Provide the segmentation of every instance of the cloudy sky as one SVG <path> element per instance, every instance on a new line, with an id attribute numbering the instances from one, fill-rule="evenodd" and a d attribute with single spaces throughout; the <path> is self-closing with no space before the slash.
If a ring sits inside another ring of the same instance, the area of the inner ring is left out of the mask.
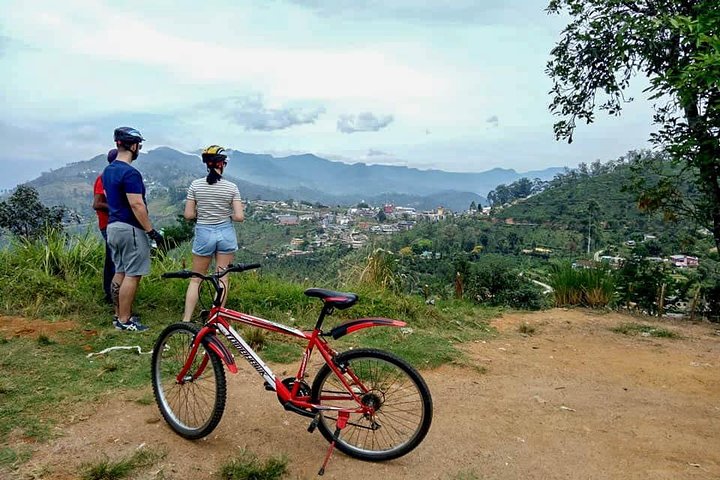
<path id="1" fill-rule="evenodd" d="M 552 166 L 574 166 L 583 161 L 614 159 L 631 149 L 645 146 L 651 130 L 651 106 L 640 99 L 627 106 L 621 117 L 599 117 L 596 124 L 579 127 L 573 145 L 554 141 L 548 94 L 551 84 L 543 70 L 566 19 L 546 15 L 542 0 L 506 0 L 498 3 L 473 0 L 171 0 L 65 0 L 61 2 L 0 0 L 0 188 L 7 188 L 68 162 L 87 159 L 112 147 L 112 128 L 125 124 L 138 128 L 147 139 L 145 149 L 165 144 L 188 152 L 213 143 L 244 151 L 282 155 L 308 151 L 337 161 L 393 164 L 456 171 L 482 171 L 497 167 L 524 171 Z"/>

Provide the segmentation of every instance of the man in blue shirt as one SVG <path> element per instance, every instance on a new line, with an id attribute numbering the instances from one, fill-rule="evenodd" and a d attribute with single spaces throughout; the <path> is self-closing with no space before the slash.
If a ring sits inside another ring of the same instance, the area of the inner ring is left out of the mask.
<path id="1" fill-rule="evenodd" d="M 118 151 L 116 160 L 106 167 L 102 175 L 102 179 L 109 211 L 109 221 L 107 229 L 107 238 L 116 272 L 112 281 L 111 292 L 116 311 L 116 318 L 113 322 L 116 329 L 128 331 L 142 331 L 147 329 L 131 311 L 137 289 L 142 276 L 150 272 L 150 239 L 161 241 L 162 237 L 154 230 L 148 214 L 145 197 L 145 187 L 141 173 L 130 164 L 138 158 L 144 139 L 136 129 L 129 127 L 119 127 L 114 132 L 114 138 Z"/>

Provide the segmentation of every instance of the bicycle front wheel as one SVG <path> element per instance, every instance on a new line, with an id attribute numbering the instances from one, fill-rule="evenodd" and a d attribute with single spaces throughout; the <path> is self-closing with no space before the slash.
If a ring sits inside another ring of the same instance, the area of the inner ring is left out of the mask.
<path id="1" fill-rule="evenodd" d="M 344 379 L 363 404 L 374 408 L 374 415 L 351 414 L 346 427 L 341 431 L 335 447 L 351 457 L 369 461 L 382 461 L 397 458 L 408 453 L 420 444 L 429 430 L 432 419 L 432 400 L 428 387 L 418 372 L 404 360 L 390 353 L 373 349 L 358 349 L 339 354 L 335 359 L 335 363 L 342 372 Z M 350 409 L 358 408 L 358 404 L 343 383 L 327 364 L 319 370 L 312 386 L 312 401 L 317 404 Z M 320 411 L 319 430 L 328 441 L 332 441 L 336 427 L 337 413 L 330 410 Z"/>
<path id="2" fill-rule="evenodd" d="M 162 415 L 171 428 L 182 437 L 189 439 L 203 438 L 213 431 L 219 422 L 224 411 L 226 399 L 226 382 L 223 364 L 215 352 L 209 349 L 205 340 L 199 347 L 192 364 L 184 378 L 179 382 L 177 378 L 189 356 L 193 340 L 199 331 L 199 327 L 190 323 L 177 323 L 169 326 L 161 333 L 154 347 L 152 359 L 152 382 L 155 399 Z"/>

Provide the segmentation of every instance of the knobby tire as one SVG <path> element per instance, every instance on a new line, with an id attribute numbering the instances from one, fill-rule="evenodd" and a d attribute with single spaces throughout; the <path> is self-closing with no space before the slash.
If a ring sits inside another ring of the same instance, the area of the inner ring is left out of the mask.
<path id="1" fill-rule="evenodd" d="M 191 344 L 200 329 L 196 324 L 182 322 L 170 325 L 160 335 L 154 347 L 152 358 L 152 382 L 155 399 L 163 417 L 171 428 L 182 437 L 193 440 L 205 437 L 215 429 L 223 414 L 226 402 L 226 381 L 224 367 L 221 360 L 204 340 L 198 350 L 188 375 L 195 376 L 201 371 L 198 377 L 180 384 L 175 380 L 191 351 Z M 203 368 L 203 358 L 207 359 Z"/>

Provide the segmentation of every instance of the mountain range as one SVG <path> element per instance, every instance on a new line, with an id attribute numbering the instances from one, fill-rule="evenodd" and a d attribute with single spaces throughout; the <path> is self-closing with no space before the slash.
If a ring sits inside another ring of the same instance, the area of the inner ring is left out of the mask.
<path id="1" fill-rule="evenodd" d="M 500 184 L 506 184 L 523 177 L 550 179 L 564 168 L 555 167 L 542 170 L 519 173 L 512 169 L 496 168 L 485 172 L 471 173 L 448 172 L 440 170 L 422 170 L 400 166 L 370 165 L 362 163 L 348 164 L 329 160 L 310 154 L 276 157 L 269 155 L 230 151 L 225 177 L 238 184 L 242 196 L 247 199 L 286 200 L 290 198 L 332 205 L 349 205 L 364 201 L 372 205 L 391 203 L 426 210 L 441 206 L 457 211 L 465 209 L 473 202 L 479 205 L 486 204 L 486 194 Z M 167 211 L 153 213 L 170 215 L 184 197 L 185 191 L 191 180 L 204 176 L 207 172 L 198 154 L 186 153 L 167 147 L 159 147 L 141 155 L 133 165 L 143 173 L 150 198 L 168 199 Z M 91 159 L 72 163 L 41 175 L 28 183 L 38 189 L 43 202 L 49 205 L 65 205 L 84 216 L 91 215 L 92 183 L 107 163 L 103 155 Z"/>

